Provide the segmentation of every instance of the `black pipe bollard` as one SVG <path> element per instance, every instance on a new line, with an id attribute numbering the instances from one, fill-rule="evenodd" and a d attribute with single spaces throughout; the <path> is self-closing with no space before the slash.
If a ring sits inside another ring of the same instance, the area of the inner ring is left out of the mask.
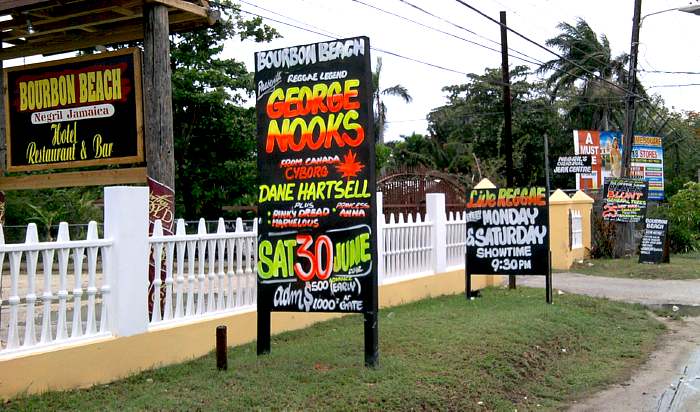
<path id="1" fill-rule="evenodd" d="M 228 365 L 227 360 L 227 326 L 218 326 L 216 329 L 216 358 L 217 366 L 218 370 L 227 370 Z"/>

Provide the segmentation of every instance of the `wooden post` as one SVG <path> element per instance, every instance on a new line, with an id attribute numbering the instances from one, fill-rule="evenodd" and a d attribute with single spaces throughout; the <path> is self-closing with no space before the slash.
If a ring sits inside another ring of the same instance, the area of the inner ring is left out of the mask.
<path id="1" fill-rule="evenodd" d="M 169 40 L 169 22 L 167 6 L 153 3 L 145 3 L 144 8 L 144 57 L 143 61 L 144 121 L 145 152 L 149 177 L 170 188 L 174 188 L 174 154 L 172 100 Z"/>
<path id="2" fill-rule="evenodd" d="M 160 4 L 145 3 L 143 15 L 144 45 L 143 71 L 144 121 L 144 139 L 149 191 L 149 235 L 153 233 L 156 220 L 161 220 L 164 235 L 172 235 L 174 227 L 174 149 L 169 34 L 169 19 L 167 7 Z M 166 274 L 164 267 L 157 274 L 154 259 L 149 259 L 148 283 L 152 286 L 157 275 L 165 282 Z M 152 313 L 155 302 L 164 300 L 153 299 L 158 294 L 162 294 L 164 290 L 149 289 L 149 314 Z"/>

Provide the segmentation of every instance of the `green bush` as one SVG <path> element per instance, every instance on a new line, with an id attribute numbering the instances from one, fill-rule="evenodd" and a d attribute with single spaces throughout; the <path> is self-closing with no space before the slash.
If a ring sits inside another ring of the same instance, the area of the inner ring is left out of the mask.
<path id="1" fill-rule="evenodd" d="M 590 252 L 592 258 L 596 259 L 601 258 L 612 258 L 614 255 L 614 248 L 616 236 L 615 224 L 612 222 L 604 221 L 600 212 L 601 211 L 595 211 L 592 215 L 592 244 Z"/>
<path id="2" fill-rule="evenodd" d="M 673 252 L 677 253 L 681 253 L 700 250 L 700 183 L 688 182 L 676 194 L 671 197 L 666 205 L 656 208 L 652 217 L 665 218 L 669 220 L 669 231 L 670 245 Z"/>

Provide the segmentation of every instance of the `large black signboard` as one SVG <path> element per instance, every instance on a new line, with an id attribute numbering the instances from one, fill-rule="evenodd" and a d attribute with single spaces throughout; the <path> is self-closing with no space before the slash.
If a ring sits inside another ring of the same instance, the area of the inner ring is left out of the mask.
<path id="1" fill-rule="evenodd" d="M 653 219 L 649 218 L 645 220 L 645 230 L 641 242 L 639 263 L 647 263 L 656 264 L 664 262 L 669 263 L 669 253 L 667 241 L 668 225 L 668 220 L 664 219 Z"/>
<path id="2" fill-rule="evenodd" d="M 557 163 L 554 169 L 554 173 L 559 174 L 592 173 L 592 156 L 588 155 L 574 155 L 572 156 L 561 156 L 557 159 Z"/>
<path id="3" fill-rule="evenodd" d="M 521 188 L 477 189 L 471 190 L 467 207 L 466 256 L 467 296 L 471 289 L 471 275 L 477 274 L 484 275 L 502 274 L 507 275 L 543 275 L 548 276 L 550 267 L 549 244 L 549 217 L 548 200 L 545 187 L 525 187 Z"/>
<path id="4" fill-rule="evenodd" d="M 265 313 L 272 311 L 366 313 L 366 323 L 376 324 L 376 319 L 368 320 L 367 315 L 376 316 L 377 277 L 374 143 L 371 100 L 371 73 L 368 37 L 358 37 L 255 53 L 256 72 L 259 191 L 258 262 L 258 316 L 264 320 L 259 325 L 259 353 L 270 349 L 260 347 L 261 329 L 270 329 L 264 322 Z"/>
<path id="5" fill-rule="evenodd" d="M 7 170 L 11 172 L 90 166 L 96 165 L 143 162 L 142 113 L 140 62 L 140 52 L 136 49 L 125 49 L 117 52 L 100 54 L 7 69 L 4 74 L 7 90 L 5 97 L 7 140 Z"/>
<path id="6" fill-rule="evenodd" d="M 602 216 L 604 220 L 609 221 L 628 223 L 635 223 L 639 222 L 645 218 L 646 214 L 648 191 L 648 182 L 642 179 L 624 178 L 613 178 L 608 181 L 604 187 L 605 199 Z"/>

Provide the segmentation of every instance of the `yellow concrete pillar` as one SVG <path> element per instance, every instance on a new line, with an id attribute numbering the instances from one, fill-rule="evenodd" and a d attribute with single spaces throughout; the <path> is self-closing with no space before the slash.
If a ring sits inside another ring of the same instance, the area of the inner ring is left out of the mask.
<path id="1" fill-rule="evenodd" d="M 582 223 L 582 238 L 583 248 L 572 250 L 573 259 L 578 260 L 590 257 L 590 253 L 592 242 L 592 227 L 591 222 L 594 199 L 589 196 L 584 192 L 579 190 L 571 197 L 572 203 L 571 208 L 581 211 Z"/>
<path id="2" fill-rule="evenodd" d="M 503 276 L 477 276 L 472 278 L 472 284 L 474 289 L 479 289 L 485 287 L 504 284 L 504 280 Z M 488 179 L 484 177 L 473 189 L 493 189 L 498 188 Z"/>
<path id="3" fill-rule="evenodd" d="M 573 258 L 570 252 L 570 241 L 569 212 L 572 202 L 571 198 L 561 190 L 557 189 L 549 198 L 550 206 L 549 210 L 550 244 L 550 248 L 552 255 L 552 269 L 568 270 L 573 262 Z"/>

